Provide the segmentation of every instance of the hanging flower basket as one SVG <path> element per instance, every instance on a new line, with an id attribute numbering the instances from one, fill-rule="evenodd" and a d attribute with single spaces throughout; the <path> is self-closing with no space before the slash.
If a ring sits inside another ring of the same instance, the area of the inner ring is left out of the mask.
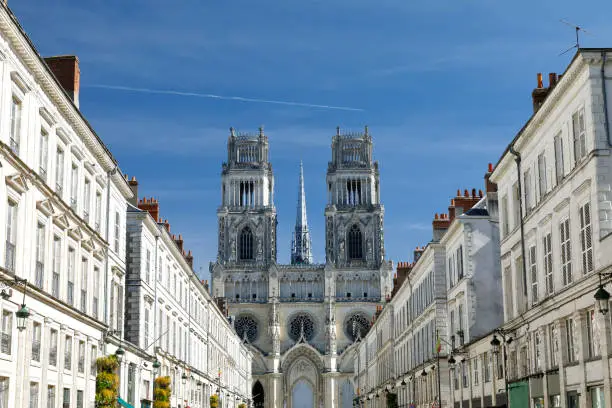
<path id="1" fill-rule="evenodd" d="M 210 396 L 210 408 L 218 408 L 219 404 L 219 399 L 218 395 L 215 394 Z"/>

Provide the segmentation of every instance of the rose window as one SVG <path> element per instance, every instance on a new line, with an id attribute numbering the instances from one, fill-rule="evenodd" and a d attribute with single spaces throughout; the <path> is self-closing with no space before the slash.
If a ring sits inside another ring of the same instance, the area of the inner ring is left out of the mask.
<path id="1" fill-rule="evenodd" d="M 311 341 L 314 337 L 315 332 L 314 329 L 314 322 L 311 316 L 305 313 L 299 313 L 292 318 L 289 324 L 289 335 L 291 339 L 297 342 L 301 339 L 303 332 L 303 338 L 307 341 Z"/>
<path id="2" fill-rule="evenodd" d="M 258 335 L 258 326 L 257 322 L 253 317 L 249 316 L 239 316 L 235 321 L 234 326 L 237 333 L 241 340 L 246 337 L 249 343 L 253 343 L 257 339 Z"/>
<path id="3" fill-rule="evenodd" d="M 347 319 L 345 326 L 345 330 L 346 334 L 351 340 L 355 341 L 359 337 L 364 338 L 368 331 L 369 331 L 370 325 L 369 321 L 365 315 L 361 314 L 354 314 Z"/>

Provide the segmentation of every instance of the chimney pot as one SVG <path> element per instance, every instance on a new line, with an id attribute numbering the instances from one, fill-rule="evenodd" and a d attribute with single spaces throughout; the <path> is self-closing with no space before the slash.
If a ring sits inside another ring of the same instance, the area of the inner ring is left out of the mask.
<path id="1" fill-rule="evenodd" d="M 537 73 L 537 88 L 541 89 L 541 88 L 545 87 L 543 86 L 542 73 Z"/>
<path id="2" fill-rule="evenodd" d="M 464 192 L 464 197 L 469 197 L 469 193 L 467 189 L 465 189 Z"/>
<path id="3" fill-rule="evenodd" d="M 493 165 L 494 164 L 490 163 L 488 165 L 488 172 L 491 172 L 489 173 L 493 172 Z"/>
<path id="4" fill-rule="evenodd" d="M 483 196 L 483 192 L 480 188 L 479 190 L 479 197 L 482 198 Z"/>
<path id="5" fill-rule="evenodd" d="M 472 197 L 476 197 L 476 190 L 474 187 L 472 190 Z"/>

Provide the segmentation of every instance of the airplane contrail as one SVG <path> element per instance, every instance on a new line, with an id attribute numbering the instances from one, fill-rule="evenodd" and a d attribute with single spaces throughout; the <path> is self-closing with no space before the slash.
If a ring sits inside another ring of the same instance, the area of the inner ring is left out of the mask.
<path id="1" fill-rule="evenodd" d="M 350 107 L 314 104 L 298 102 L 261 99 L 236 96 L 225 96 L 212 94 L 191 92 L 169 90 L 165 90 L 142 88 L 131 87 L 115 85 L 95 84 L 90 84 L 83 87 L 99 88 L 124 91 L 157 94 L 162 94 L 194 97 L 227 100 L 231 100 L 245 102 L 262 103 L 302 107 L 334 110 L 355 111 L 364 111 L 364 109 Z"/>

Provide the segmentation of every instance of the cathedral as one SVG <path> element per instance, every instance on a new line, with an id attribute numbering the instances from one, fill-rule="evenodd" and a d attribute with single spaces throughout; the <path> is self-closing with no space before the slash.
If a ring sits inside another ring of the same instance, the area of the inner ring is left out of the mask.
<path id="1" fill-rule="evenodd" d="M 257 408 L 351 408 L 357 391 L 353 383 L 353 374 L 356 362 L 356 345 L 368 331 L 378 305 L 388 297 L 392 289 L 392 264 L 385 260 L 383 223 L 384 211 L 380 198 L 378 163 L 372 157 L 373 145 L 367 126 L 364 132 L 341 134 L 339 127 L 332 139 L 332 149 L 326 177 L 327 203 L 325 210 L 325 264 L 313 263 L 310 232 L 308 227 L 303 169 L 300 164 L 296 223 L 291 246 L 291 263 L 287 265 L 277 263 L 277 213 L 274 201 L 274 176 L 269 157 L 269 142 L 261 127 L 258 134 L 239 134 L 231 128 L 227 148 L 227 162 L 223 163 L 221 177 L 221 204 L 218 209 L 218 259 L 210 265 L 213 297 L 225 298 L 237 332 L 253 353 L 252 374 L 252 404 Z"/>

